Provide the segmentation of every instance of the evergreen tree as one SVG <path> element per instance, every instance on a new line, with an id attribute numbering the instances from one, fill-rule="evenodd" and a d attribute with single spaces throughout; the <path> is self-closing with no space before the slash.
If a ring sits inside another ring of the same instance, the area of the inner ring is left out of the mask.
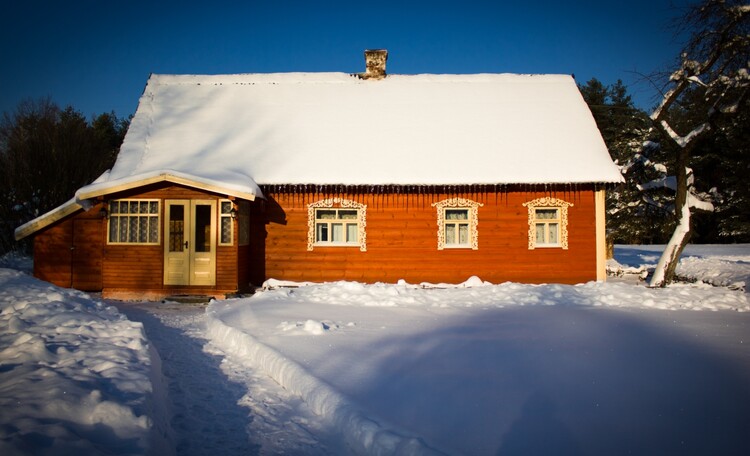
<path id="1" fill-rule="evenodd" d="M 113 165 L 128 126 L 129 122 L 118 118 L 112 113 L 99 115 L 90 122 L 79 112 L 70 107 L 61 110 L 58 106 L 48 99 L 22 102 L 13 114 L 4 113 L 0 125 L 0 253 L 14 249 L 13 231 L 16 227 L 56 207 L 71 198 L 77 189 L 91 182 Z"/>
<path id="2" fill-rule="evenodd" d="M 607 230 L 609 242 L 620 243 L 645 243 L 662 242 L 669 236 L 662 222 L 670 207 L 663 188 L 643 189 L 638 186 L 638 182 L 648 182 L 665 176 L 666 168 L 663 163 L 664 155 L 658 144 L 652 141 L 654 135 L 647 114 L 635 107 L 625 85 L 619 80 L 608 87 L 594 78 L 579 88 L 592 113 L 613 160 L 620 168 L 626 182 L 608 192 L 607 197 Z"/>

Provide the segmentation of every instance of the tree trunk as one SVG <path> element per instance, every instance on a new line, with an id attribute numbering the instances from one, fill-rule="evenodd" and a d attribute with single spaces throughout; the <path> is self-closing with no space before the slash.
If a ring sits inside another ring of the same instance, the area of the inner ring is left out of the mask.
<path id="1" fill-rule="evenodd" d="M 679 149 L 677 161 L 675 205 L 675 210 L 677 218 L 677 225 L 656 267 L 649 283 L 649 287 L 664 287 L 673 281 L 677 264 L 682 253 L 690 238 L 692 232 L 687 168 L 691 146 Z"/>

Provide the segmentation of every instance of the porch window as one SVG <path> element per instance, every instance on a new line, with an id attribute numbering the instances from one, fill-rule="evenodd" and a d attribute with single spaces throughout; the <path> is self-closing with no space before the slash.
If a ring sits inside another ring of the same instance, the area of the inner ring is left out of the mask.
<path id="1" fill-rule="evenodd" d="M 109 202 L 108 239 L 108 244 L 159 244 L 159 200 L 145 199 L 133 200 L 115 200 Z"/>
<path id="2" fill-rule="evenodd" d="M 229 200 L 220 200 L 219 205 L 220 203 L 220 234 L 219 245 L 232 245 L 234 238 L 234 230 L 233 215 L 236 214 L 236 211 L 233 212 L 233 202 Z"/>
<path id="3" fill-rule="evenodd" d="M 568 207 L 573 206 L 573 204 L 556 198 L 544 197 L 522 204 L 528 208 L 528 221 L 529 225 L 528 240 L 528 248 L 532 250 L 536 248 L 557 248 L 568 249 L 568 234 L 567 230 L 568 220 Z"/>
<path id="4" fill-rule="evenodd" d="M 349 247 L 359 247 L 361 251 L 366 251 L 366 205 L 352 201 L 338 198 L 331 198 L 308 205 L 308 250 L 312 250 L 318 246 Z"/>

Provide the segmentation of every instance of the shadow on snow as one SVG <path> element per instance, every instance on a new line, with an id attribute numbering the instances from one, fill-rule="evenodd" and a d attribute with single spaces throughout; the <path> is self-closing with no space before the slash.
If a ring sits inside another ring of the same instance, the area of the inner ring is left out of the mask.
<path id="1" fill-rule="evenodd" d="M 480 310 L 467 319 L 449 321 L 444 328 L 419 334 L 383 340 L 364 349 L 315 361 L 324 369 L 346 369 L 357 363 L 371 363 L 377 376 L 350 385 L 338 384 L 337 388 L 378 417 L 386 417 L 394 424 L 423 436 L 431 446 L 462 454 L 528 455 L 533 454 L 577 455 L 750 454 L 750 394 L 747 355 L 743 352 L 741 362 L 727 361 L 687 340 L 687 334 L 668 327 L 666 323 L 653 324 L 653 314 L 645 320 L 627 312 L 559 305 Z"/>

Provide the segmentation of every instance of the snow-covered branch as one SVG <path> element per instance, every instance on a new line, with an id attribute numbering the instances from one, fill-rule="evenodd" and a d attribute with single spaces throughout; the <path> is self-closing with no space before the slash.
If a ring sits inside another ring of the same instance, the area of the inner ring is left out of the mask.
<path id="1" fill-rule="evenodd" d="M 707 121 L 701 124 L 686 135 L 685 136 L 681 136 L 672 129 L 668 122 L 661 120 L 660 124 L 664 132 L 668 134 L 669 136 L 679 147 L 684 148 L 693 140 L 700 135 L 710 130 L 710 125 Z"/>

